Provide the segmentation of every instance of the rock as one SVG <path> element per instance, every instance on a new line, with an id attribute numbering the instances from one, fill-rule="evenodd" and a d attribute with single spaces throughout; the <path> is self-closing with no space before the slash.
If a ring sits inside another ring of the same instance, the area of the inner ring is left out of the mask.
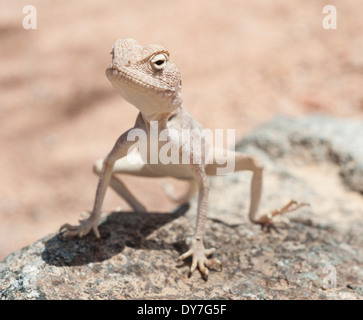
<path id="1" fill-rule="evenodd" d="M 351 119 L 343 120 L 331 117 L 315 115 L 307 117 L 293 120 L 289 118 L 280 117 L 256 131 L 237 145 L 237 149 L 243 149 L 247 146 L 257 147 L 267 153 L 271 158 L 276 159 L 282 157 L 287 157 L 294 158 L 295 161 L 312 162 L 331 162 L 339 166 L 339 172 L 345 182 L 352 190 L 363 193 L 363 122 Z"/>
<path id="2" fill-rule="evenodd" d="M 341 120 L 317 116 L 312 116 L 300 119 L 279 118 L 261 127 L 237 144 L 238 150 L 259 156 L 265 163 L 265 188 L 260 211 L 281 207 L 292 198 L 304 202 L 309 202 L 311 206 L 288 214 L 289 222 L 287 226 L 283 224 L 275 231 L 265 232 L 247 220 L 250 173 L 242 172 L 229 176 L 213 177 L 209 203 L 210 211 L 205 240 L 206 247 L 217 247 L 216 255 L 223 263 L 223 271 L 212 270 L 206 283 L 197 271 L 188 279 L 189 260 L 178 263 L 176 258 L 186 250 L 195 227 L 196 200 L 192 201 L 190 208 L 185 205 L 170 213 L 151 213 L 115 212 L 103 217 L 100 226 L 101 240 L 97 240 L 92 233 L 81 239 L 64 239 L 58 234 L 52 234 L 25 248 L 10 254 L 0 265 L 0 299 L 232 299 L 363 299 L 363 223 L 362 170 L 363 166 L 362 147 L 358 137 L 363 137 L 363 123 L 352 120 Z"/>

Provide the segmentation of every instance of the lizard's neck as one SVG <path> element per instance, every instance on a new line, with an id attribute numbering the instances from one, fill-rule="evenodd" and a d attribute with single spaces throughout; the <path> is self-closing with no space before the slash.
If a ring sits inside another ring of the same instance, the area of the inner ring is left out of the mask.
<path id="1" fill-rule="evenodd" d="M 159 128 L 166 127 L 167 122 L 171 119 L 178 115 L 183 108 L 182 104 L 179 107 L 171 112 L 165 113 L 155 113 L 147 114 L 140 112 L 141 116 L 148 127 L 150 126 L 150 122 L 153 121 L 157 121 L 159 125 Z"/>

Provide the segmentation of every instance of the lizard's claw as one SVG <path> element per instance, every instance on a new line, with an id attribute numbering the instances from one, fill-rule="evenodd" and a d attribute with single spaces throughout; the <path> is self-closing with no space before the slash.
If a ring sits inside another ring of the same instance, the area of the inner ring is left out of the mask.
<path id="1" fill-rule="evenodd" d="M 59 231 L 61 232 L 64 231 L 63 236 L 64 237 L 71 237 L 78 236 L 81 238 L 86 235 L 92 230 L 97 238 L 101 238 L 98 229 L 98 224 L 97 220 L 93 219 L 92 216 L 87 219 L 81 220 L 79 220 L 79 225 L 75 226 L 68 224 L 64 224 L 60 227 Z"/>
<path id="2" fill-rule="evenodd" d="M 268 213 L 263 216 L 258 220 L 254 221 L 255 223 L 260 224 L 263 228 L 267 228 L 268 231 L 272 228 L 276 230 L 275 226 L 274 225 L 273 219 L 275 216 L 283 214 L 294 211 L 304 206 L 310 206 L 310 204 L 306 203 L 299 203 L 295 200 L 291 200 L 290 202 L 280 209 L 273 210 L 273 211 Z"/>
<path id="3" fill-rule="evenodd" d="M 208 259 L 207 257 L 211 255 L 215 252 L 215 248 L 205 249 L 202 240 L 199 238 L 194 238 L 190 249 L 185 253 L 181 255 L 178 259 L 178 261 L 181 261 L 191 256 L 192 256 L 192 262 L 189 273 L 189 277 L 194 271 L 198 267 L 204 279 L 208 280 L 209 271 L 208 268 L 214 265 L 218 266 L 221 271 L 222 269 L 222 265 L 220 261 L 216 258 Z"/>

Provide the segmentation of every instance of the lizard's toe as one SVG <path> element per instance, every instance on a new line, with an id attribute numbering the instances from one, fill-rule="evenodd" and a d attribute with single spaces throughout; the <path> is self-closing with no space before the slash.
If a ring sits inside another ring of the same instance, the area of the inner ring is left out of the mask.
<path id="1" fill-rule="evenodd" d="M 75 226 L 74 225 L 66 224 L 62 225 L 59 231 L 63 233 L 63 237 L 66 238 L 77 236 L 81 238 L 86 235 L 92 230 L 94 231 L 96 237 L 100 239 L 100 235 L 98 229 L 97 223 L 92 219 L 88 219 L 84 220 L 80 220 L 80 224 Z"/>
<path id="2" fill-rule="evenodd" d="M 273 218 L 277 216 L 281 217 L 283 214 L 294 211 L 304 206 L 309 206 L 309 204 L 307 203 L 299 203 L 292 199 L 289 203 L 280 209 L 274 210 L 262 216 L 260 219 L 253 221 L 255 223 L 260 224 L 263 230 L 267 230 L 269 232 L 272 230 L 278 232 L 276 225 L 274 222 Z M 289 220 L 285 218 L 284 224 L 287 225 Z"/>
<path id="3" fill-rule="evenodd" d="M 178 259 L 178 261 L 181 261 L 191 256 L 192 256 L 192 263 L 189 272 L 189 278 L 197 267 L 205 280 L 207 280 L 209 275 L 209 270 L 207 269 L 213 266 L 217 265 L 220 270 L 222 270 L 222 264 L 217 258 L 213 258 L 209 259 L 207 257 L 211 255 L 215 252 L 215 248 L 205 249 L 203 243 L 200 239 L 194 239 L 191 248 L 185 253 L 181 255 Z"/>

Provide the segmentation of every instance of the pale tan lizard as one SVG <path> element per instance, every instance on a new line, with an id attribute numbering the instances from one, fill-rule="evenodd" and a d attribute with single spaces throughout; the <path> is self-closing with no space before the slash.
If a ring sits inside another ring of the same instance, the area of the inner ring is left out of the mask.
<path id="1" fill-rule="evenodd" d="M 80 220 L 80 225 L 76 226 L 65 224 L 60 228 L 64 231 L 64 236 L 85 236 L 91 229 L 99 239 L 98 225 L 101 213 L 101 209 L 106 190 L 109 185 L 137 211 L 145 211 L 145 207 L 133 196 L 116 174 L 129 174 L 138 176 L 157 177 L 169 177 L 190 181 L 190 189 L 186 194 L 175 201 L 186 202 L 198 189 L 198 202 L 196 230 L 189 250 L 180 256 L 179 261 L 192 256 L 190 274 L 198 267 L 206 280 L 209 274 L 208 267 L 215 265 L 221 267 L 221 263 L 217 258 L 207 259 L 216 249 L 205 249 L 203 241 L 207 217 L 207 201 L 209 189 L 208 176 L 216 175 L 218 168 L 223 167 L 218 160 L 219 155 L 235 163 L 234 171 L 247 170 L 252 171 L 251 194 L 249 213 L 249 219 L 254 223 L 265 225 L 272 225 L 272 216 L 295 210 L 305 204 L 301 204 L 291 201 L 281 209 L 258 217 L 257 212 L 262 191 L 263 165 L 260 160 L 253 156 L 239 153 L 230 150 L 214 148 L 211 144 L 197 150 L 187 141 L 180 143 L 183 130 L 193 130 L 195 139 L 207 143 L 202 136 L 202 126 L 184 109 L 181 87 L 181 76 L 174 63 L 170 60 L 168 52 L 160 45 L 152 45 L 142 46 L 134 39 L 123 39 L 116 42 L 112 49 L 112 61 L 105 71 L 108 78 L 124 99 L 131 103 L 140 111 L 136 120 L 134 127 L 122 134 L 111 151 L 104 160 L 95 161 L 94 170 L 99 176 L 99 180 L 93 209 L 88 219 Z M 178 154 L 179 163 L 168 164 L 156 163 L 151 163 L 150 159 L 151 143 L 147 143 L 147 159 L 141 155 L 139 150 L 130 136 L 134 129 L 141 129 L 149 139 L 152 126 L 156 122 L 158 133 L 163 131 L 175 133 L 166 141 L 158 141 L 156 152 L 171 141 L 176 143 L 170 147 Z M 132 148 L 134 152 L 126 156 Z"/>

